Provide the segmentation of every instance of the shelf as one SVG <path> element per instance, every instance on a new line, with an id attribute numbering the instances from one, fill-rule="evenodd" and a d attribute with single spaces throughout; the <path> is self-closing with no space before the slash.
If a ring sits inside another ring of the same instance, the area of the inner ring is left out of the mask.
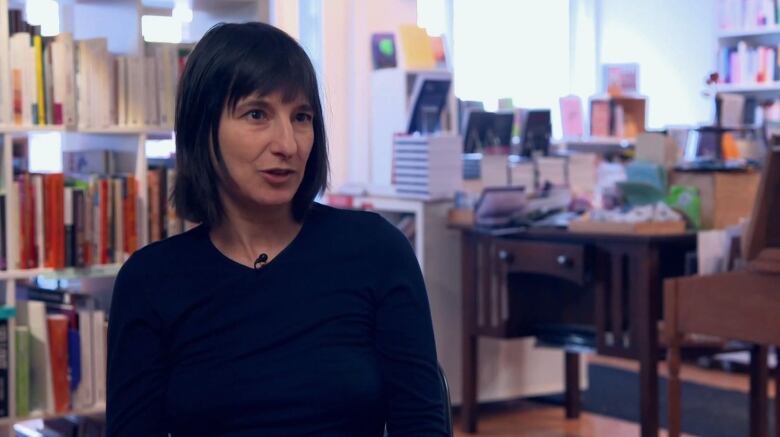
<path id="1" fill-rule="evenodd" d="M 744 84 L 719 84 L 714 87 L 714 90 L 718 92 L 729 93 L 751 93 L 774 92 L 780 92 L 780 82 L 775 82 Z"/>
<path id="2" fill-rule="evenodd" d="M 81 410 L 72 410 L 65 413 L 57 413 L 43 414 L 18 418 L 0 418 L 0 426 L 14 424 L 34 420 L 47 420 L 61 418 L 67 416 L 87 416 L 101 414 L 105 414 L 105 406 L 103 405 Z"/>
<path id="3" fill-rule="evenodd" d="M 173 127 L 151 126 L 113 126 L 105 128 L 86 128 L 74 130 L 73 132 L 93 134 L 161 134 L 170 135 L 173 131 Z"/>
<path id="4" fill-rule="evenodd" d="M 36 277 L 43 277 L 49 279 L 73 279 L 86 278 L 109 277 L 116 276 L 123 264 L 110 264 L 106 265 L 100 265 L 83 268 L 77 268 L 53 269 L 49 268 L 33 269 L 20 269 L 5 271 L 0 271 L 0 280 L 30 279 Z"/>
<path id="5" fill-rule="evenodd" d="M 775 35 L 780 36 L 780 26 L 774 25 L 776 26 L 767 26 L 745 29 L 730 30 L 718 32 L 718 38 L 724 39 L 729 38 L 751 37 L 758 36 L 773 36 Z"/>
<path id="6" fill-rule="evenodd" d="M 113 126 L 105 128 L 82 128 L 68 127 L 60 125 L 32 126 L 2 125 L 0 128 L 0 133 L 15 133 L 38 132 L 67 132 L 91 134 L 128 135 L 150 134 L 155 135 L 171 135 L 173 131 L 173 126 Z"/>
<path id="7" fill-rule="evenodd" d="M 0 128 L 0 133 L 14 133 L 37 132 L 62 132 L 66 131 L 66 127 L 62 125 L 46 125 L 42 126 L 20 125 L 2 125 Z"/>

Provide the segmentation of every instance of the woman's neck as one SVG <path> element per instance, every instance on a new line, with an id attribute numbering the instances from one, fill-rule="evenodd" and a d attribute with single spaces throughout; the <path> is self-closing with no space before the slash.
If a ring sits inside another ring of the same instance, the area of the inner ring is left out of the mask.
<path id="1" fill-rule="evenodd" d="M 271 207 L 254 208 L 250 210 L 236 207 L 226 201 L 223 217 L 220 223 L 211 228 L 210 236 L 215 246 L 227 256 L 244 264 L 251 266 L 261 253 L 265 253 L 268 257 L 268 261 L 276 257 L 295 237 L 301 228 L 301 224 L 294 221 L 290 204 Z"/>

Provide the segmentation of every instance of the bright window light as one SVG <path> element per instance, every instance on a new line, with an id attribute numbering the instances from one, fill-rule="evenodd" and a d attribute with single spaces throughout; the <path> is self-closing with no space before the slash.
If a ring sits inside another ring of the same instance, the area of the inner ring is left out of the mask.
<path id="1" fill-rule="evenodd" d="M 453 35 L 454 47 L 455 95 L 464 100 L 483 101 L 487 110 L 496 110 L 499 98 L 511 98 L 515 106 L 522 108 L 547 108 L 551 109 L 554 136 L 561 136 L 559 98 L 570 93 L 569 34 L 569 0 L 530 1 L 500 0 L 484 1 L 454 0 Z"/>
<path id="2" fill-rule="evenodd" d="M 55 0 L 27 0 L 25 6 L 26 21 L 32 25 L 41 25 L 41 36 L 53 36 L 59 34 L 60 30 L 59 19 L 59 3 Z"/>
<path id="3" fill-rule="evenodd" d="M 176 20 L 182 23 L 188 23 L 192 22 L 193 18 L 193 11 L 189 5 L 185 3 L 177 2 L 175 6 L 172 11 L 172 17 Z"/>
<path id="4" fill-rule="evenodd" d="M 171 157 L 175 152 L 175 141 L 172 139 L 165 139 L 161 140 L 146 140 L 146 156 L 149 158 L 162 158 L 166 159 Z"/>
<path id="5" fill-rule="evenodd" d="M 446 33 L 446 7 L 445 0 L 417 0 L 417 22 L 418 26 L 426 29 L 427 33 L 431 36 L 440 36 Z"/>
<path id="6" fill-rule="evenodd" d="M 56 173 L 62 171 L 62 141 L 61 134 L 57 132 L 49 132 L 45 133 L 29 133 L 29 171 L 35 173 Z"/>
<path id="7" fill-rule="evenodd" d="M 142 18 L 142 34 L 146 42 L 181 43 L 182 39 L 182 23 L 173 17 L 162 16 L 144 15 Z"/>

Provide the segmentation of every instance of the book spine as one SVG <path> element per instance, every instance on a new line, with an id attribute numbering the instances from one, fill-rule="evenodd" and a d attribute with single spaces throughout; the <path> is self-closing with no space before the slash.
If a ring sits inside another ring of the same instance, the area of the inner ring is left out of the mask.
<path id="1" fill-rule="evenodd" d="M 68 379 L 68 319 L 63 315 L 57 314 L 47 316 L 47 325 L 49 338 L 50 356 L 50 360 L 55 408 L 55 413 L 63 413 L 68 411 L 70 407 L 70 391 Z"/>
<path id="2" fill-rule="evenodd" d="M 0 270 L 7 270 L 7 247 L 8 241 L 7 237 L 8 233 L 8 228 L 6 220 L 7 196 L 4 194 L 0 194 Z"/>
<path id="3" fill-rule="evenodd" d="M 31 338 L 29 326 L 17 326 L 15 334 L 16 346 L 15 344 L 16 354 L 15 360 L 16 366 L 16 385 L 15 389 L 16 397 L 16 417 L 25 417 L 29 415 L 30 411 L 30 346 Z"/>
<path id="4" fill-rule="evenodd" d="M 9 417 L 9 364 L 10 356 L 9 327 L 8 320 L 3 318 L 0 322 L 0 417 Z"/>
<path id="5" fill-rule="evenodd" d="M 64 266 L 74 266 L 74 246 L 73 241 L 75 237 L 73 219 L 73 188 L 69 187 L 65 187 L 64 196 L 64 214 L 63 218 L 64 224 Z"/>
<path id="6" fill-rule="evenodd" d="M 33 37 L 35 64 L 36 86 L 37 92 L 37 125 L 45 125 L 46 119 L 45 105 L 43 60 L 42 41 L 40 34 Z"/>

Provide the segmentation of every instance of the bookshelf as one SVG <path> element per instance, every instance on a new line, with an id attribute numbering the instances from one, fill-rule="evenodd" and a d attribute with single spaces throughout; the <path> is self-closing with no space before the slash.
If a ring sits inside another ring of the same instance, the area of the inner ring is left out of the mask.
<path id="1" fill-rule="evenodd" d="M 136 181 L 135 215 L 137 247 L 142 247 L 153 239 L 150 233 L 150 177 L 147 140 L 172 138 L 172 117 L 166 122 L 162 121 L 161 101 L 154 107 L 144 104 L 137 111 L 140 121 L 131 122 L 128 115 L 122 124 L 119 111 L 107 122 L 102 118 L 89 123 L 76 122 L 56 124 L 41 125 L 19 120 L 14 106 L 12 76 L 12 53 L 9 18 L 11 9 L 23 10 L 26 0 L 0 0 L 0 186 L 0 192 L 7 200 L 19 193 L 14 191 L 14 142 L 41 134 L 53 134 L 59 138 L 59 148 L 52 144 L 52 151 L 44 150 L 44 154 L 63 154 L 63 168 L 65 164 L 64 154 L 73 152 L 108 151 L 125 154 L 132 158 L 126 173 Z M 168 15 L 175 2 L 162 0 L 59 0 L 60 31 L 73 35 L 74 45 L 85 39 L 104 38 L 109 57 L 105 61 L 116 68 L 116 57 L 156 56 L 158 46 L 161 51 L 170 50 L 177 56 L 181 56 L 179 48 L 187 48 L 215 23 L 222 21 L 269 20 L 271 3 L 267 0 L 231 0 L 216 2 L 195 2 L 192 22 L 183 26 L 184 43 L 177 45 L 144 42 L 141 31 L 143 14 Z M 6 232 L 3 243 L 8 268 L 0 271 L 0 306 L 18 307 L 17 292 L 30 279 L 57 280 L 76 280 L 79 292 L 88 294 L 93 290 L 108 290 L 128 253 L 104 263 L 97 263 L 84 267 L 53 267 L 18 268 L 21 239 L 18 233 Z M 0 417 L 0 437 L 13 436 L 15 424 L 34 419 L 53 419 L 73 415 L 95 416 L 105 413 L 105 401 L 95 394 L 90 405 L 81 405 L 59 413 L 49 409 L 35 411 L 23 416 L 17 415 L 16 380 L 16 346 L 15 335 L 18 319 L 12 317 L 7 321 L 8 337 L 8 417 Z M 6 206 L 3 219 L 8 228 L 19 213 Z M 94 84 L 81 83 L 74 77 L 74 94 Z M 83 115 L 77 100 L 73 107 L 80 121 Z M 102 82 L 94 87 L 114 88 L 110 82 Z M 121 105 L 118 96 L 116 100 L 108 99 L 109 105 Z M 129 100 L 132 92 L 128 91 L 125 97 Z M 135 91 L 146 91 L 136 86 Z M 175 79 L 172 83 L 175 96 Z M 58 72 L 52 71 L 50 79 Z M 157 118 L 150 113 L 155 110 Z M 71 399 L 77 397 L 71 392 Z"/>
<path id="2" fill-rule="evenodd" d="M 716 70 L 719 74 L 719 83 L 710 87 L 710 91 L 717 93 L 734 93 L 759 98 L 772 98 L 780 94 L 780 68 L 778 68 L 778 48 L 780 48 L 780 11 L 773 0 L 758 0 L 748 3 L 735 0 L 717 0 L 720 13 L 715 32 L 717 37 Z"/>

